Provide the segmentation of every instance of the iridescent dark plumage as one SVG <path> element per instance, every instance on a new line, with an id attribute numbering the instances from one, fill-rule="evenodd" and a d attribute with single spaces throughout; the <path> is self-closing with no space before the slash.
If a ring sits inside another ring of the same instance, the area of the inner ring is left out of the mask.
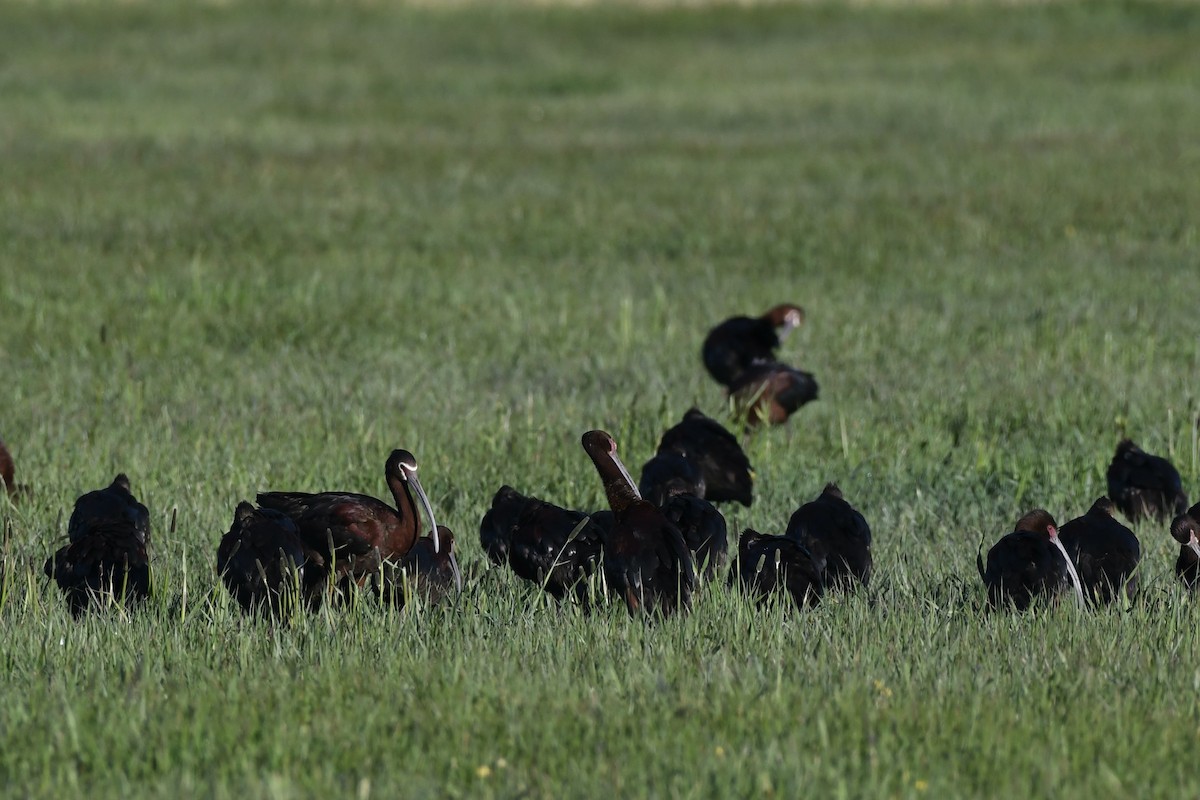
<path id="1" fill-rule="evenodd" d="M 227 589 L 247 612 L 255 610 L 270 614 L 278 614 L 303 602 L 312 609 L 320 605 L 326 570 L 319 555 L 304 546 L 295 523 L 282 513 L 269 509 L 255 509 L 250 503 L 242 502 L 237 506 L 230 529 L 220 540 L 217 553 L 217 571 Z"/>
<path id="2" fill-rule="evenodd" d="M 1176 576 L 1192 591 L 1200 589 L 1200 502 L 1184 513 L 1177 516 L 1172 522 L 1170 531 L 1172 536 L 1181 546 L 1175 567 Z"/>
<path id="3" fill-rule="evenodd" d="M 696 585 L 693 558 L 678 528 L 669 521 L 657 507 L 640 497 L 626 469 L 617 456 L 615 441 L 604 431 L 590 431 L 584 434 L 582 442 L 604 484 L 605 490 L 614 518 L 612 527 L 602 534 L 604 574 L 610 590 L 623 598 L 630 613 L 667 616 L 678 611 L 690 610 L 692 594 Z"/>
<path id="4" fill-rule="evenodd" d="M 994 608 L 1009 604 L 1019 610 L 1026 610 L 1036 599 L 1055 600 L 1074 587 L 1067 555 L 1056 546 L 1057 528 L 1051 515 L 1043 509 L 1037 509 L 1023 516 L 1016 524 L 1014 531 L 1004 536 L 988 551 L 986 568 L 981 557 L 977 552 L 977 567 L 988 592 L 988 603 Z"/>
<path id="5" fill-rule="evenodd" d="M 439 526 L 439 550 L 435 552 L 433 538 L 428 535 L 419 538 L 406 555 L 398 562 L 385 561 L 381 576 L 383 587 L 388 596 L 398 607 L 402 607 L 414 596 L 420 597 L 426 606 L 431 607 L 462 591 L 462 577 L 456 561 L 454 537 L 452 531 L 444 526 Z"/>
<path id="6" fill-rule="evenodd" d="M 1137 598 L 1138 578 L 1135 571 L 1140 559 L 1140 544 L 1133 532 L 1114 518 L 1112 502 L 1106 497 L 1100 497 L 1087 513 L 1064 524 L 1058 531 L 1059 539 L 1075 563 L 1085 597 L 1094 604 L 1108 604 L 1117 599 L 1123 591 L 1131 600 Z"/>
<path id="7" fill-rule="evenodd" d="M 398 561 L 411 549 L 422 529 L 419 510 L 412 490 L 432 520 L 433 514 L 416 474 L 416 460 L 407 450 L 395 450 L 385 464 L 385 477 L 396 504 L 395 508 L 373 497 L 345 492 L 302 493 L 298 492 L 269 492 L 257 494 L 258 505 L 286 514 L 295 523 L 305 546 L 317 554 L 338 583 L 353 582 L 362 585 L 366 578 L 377 573 L 384 560 Z"/>
<path id="8" fill-rule="evenodd" d="M 753 470 L 747 457 L 734 435 L 715 420 L 693 407 L 687 411 L 680 422 L 664 433 L 657 448 L 658 453 L 673 453 L 683 457 L 699 468 L 704 484 L 704 498 L 712 502 L 736 501 L 748 507 L 752 504 Z"/>
<path id="9" fill-rule="evenodd" d="M 695 560 L 696 567 L 702 570 L 703 577 L 707 580 L 724 571 L 728 558 L 727 524 L 724 516 L 707 500 L 688 493 L 676 493 L 667 497 L 659 506 L 666 519 L 678 528 Z"/>
<path id="10" fill-rule="evenodd" d="M 800 506 L 791 516 L 785 534 L 802 545 L 824 564 L 824 586 L 829 589 L 853 589 L 857 584 L 868 585 L 873 563 L 871 548 L 871 530 L 864 517 L 846 501 L 837 485 L 830 482 L 815 500 Z"/>
<path id="11" fill-rule="evenodd" d="M 128 604 L 149 596 L 151 590 L 149 565 L 150 527 L 148 510 L 130 493 L 130 482 L 124 474 L 119 474 L 107 488 L 87 493 L 78 499 L 68 523 L 68 543 L 46 561 L 44 567 L 45 574 L 55 580 L 65 596 L 71 613 L 78 616 L 92 603 L 103 605 L 114 601 Z"/>
<path id="12" fill-rule="evenodd" d="M 702 344 L 702 359 L 707 370 L 718 383 L 728 387 L 741 376 L 743 372 L 755 363 L 774 360 L 775 352 L 781 343 L 780 330 L 784 334 L 803 322 L 804 312 L 799 306 L 784 304 L 773 308 L 760 317 L 737 316 L 727 319 L 710 330 Z"/>
<path id="13" fill-rule="evenodd" d="M 481 525 L 481 541 L 486 527 L 488 536 L 484 549 L 500 549 L 492 543 L 507 538 L 504 550 L 507 554 L 507 562 L 516 575 L 541 587 L 560 601 L 573 593 L 581 603 L 588 601 L 588 579 L 595 573 L 600 557 L 600 529 L 582 512 L 563 508 L 534 497 L 527 497 L 506 486 L 497 493 L 492 506 Z"/>
<path id="14" fill-rule="evenodd" d="M 643 498 L 660 507 L 670 495 L 685 493 L 701 497 L 705 496 L 706 486 L 703 475 L 698 465 L 676 452 L 660 452 L 643 465 L 639 483 L 639 490 Z"/>
<path id="15" fill-rule="evenodd" d="M 784 424 L 792 414 L 805 404 L 819 398 L 819 387 L 813 375 L 782 363 L 771 362 L 757 364 L 750 367 L 729 387 L 729 392 L 737 407 L 744 416 L 746 425 L 752 427 L 762 422 L 773 424 Z"/>
<path id="16" fill-rule="evenodd" d="M 496 565 L 504 565 L 508 562 L 512 532 L 521 513 L 530 499 L 507 485 L 503 485 L 494 496 L 490 507 L 481 520 L 480 529 L 480 543 L 489 560 Z"/>
<path id="17" fill-rule="evenodd" d="M 738 559 L 729 575 L 729 585 L 740 585 L 743 590 L 764 601 L 779 589 L 785 589 L 798 607 L 817 605 L 824 591 L 825 562 L 790 537 L 765 535 L 746 528 L 739 539 Z"/>
<path id="18" fill-rule="evenodd" d="M 1187 497 L 1183 490 L 1179 472 L 1167 459 L 1148 454 L 1130 440 L 1126 439 L 1120 442 L 1107 471 L 1108 495 L 1120 511 L 1133 523 L 1147 517 L 1163 524 L 1174 516 L 1184 513 L 1188 505 Z"/>

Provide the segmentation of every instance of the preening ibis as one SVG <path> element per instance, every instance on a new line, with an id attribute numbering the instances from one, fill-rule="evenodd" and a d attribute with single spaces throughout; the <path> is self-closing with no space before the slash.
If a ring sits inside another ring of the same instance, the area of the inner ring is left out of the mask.
<path id="1" fill-rule="evenodd" d="M 618 456 L 616 443 L 608 433 L 597 429 L 583 434 L 582 443 L 601 478 L 614 517 L 612 527 L 602 533 L 603 569 L 609 589 L 624 599 L 631 614 L 660 614 L 665 617 L 677 611 L 689 611 L 696 580 L 692 556 L 679 529 L 668 520 L 660 509 L 640 497 L 634 482 Z"/>
<path id="2" fill-rule="evenodd" d="M 780 304 L 759 317 L 737 316 L 727 319 L 710 330 L 702 344 L 702 359 L 707 370 L 717 382 L 727 387 L 733 384 L 751 365 L 764 361 L 773 361 L 778 347 L 789 332 L 804 322 L 804 310 L 795 304 Z"/>
<path id="3" fill-rule="evenodd" d="M 791 537 L 766 535 L 747 528 L 742 533 L 739 541 L 737 561 L 729 576 L 730 585 L 738 584 L 748 593 L 763 601 L 780 588 L 785 589 L 798 607 L 817 605 L 824 591 L 825 562 Z"/>
<path id="4" fill-rule="evenodd" d="M 326 572 L 322 557 L 303 543 L 296 525 L 289 517 L 275 510 L 263 508 L 257 509 L 248 502 L 239 502 L 230 528 L 220 541 L 217 553 L 217 571 L 227 589 L 247 612 L 255 610 L 270 614 L 279 614 L 289 607 L 289 602 L 298 607 L 301 598 L 311 609 L 320 605 Z"/>
<path id="5" fill-rule="evenodd" d="M 1018 610 L 1025 610 L 1037 598 L 1053 600 L 1063 593 L 1073 590 L 1081 608 L 1085 605 L 1079 577 L 1074 565 L 1059 538 L 1054 518 L 1044 509 L 1037 509 L 1026 514 L 1016 523 L 1014 531 L 1001 538 L 988 552 L 986 568 L 981 555 L 977 552 L 977 568 L 988 591 L 989 604 L 994 608 L 1010 603 Z"/>
<path id="6" fill-rule="evenodd" d="M 601 528 L 583 512 L 563 508 L 535 497 L 526 496 L 506 485 L 497 492 L 490 508 L 481 522 L 480 533 L 481 544 L 494 563 L 507 563 L 518 576 L 539 586 L 559 600 L 573 593 L 582 604 L 588 601 L 588 579 L 595 573 L 601 552 Z"/>
<path id="7" fill-rule="evenodd" d="M 1148 517 L 1162 524 L 1187 510 L 1188 503 L 1179 472 L 1167 459 L 1146 453 L 1129 439 L 1124 439 L 1118 445 L 1114 457 L 1107 470 L 1108 495 L 1123 514 L 1133 523 Z"/>
<path id="8" fill-rule="evenodd" d="M 826 588 L 851 589 L 857 584 L 868 585 L 873 563 L 871 548 L 871 530 L 863 515 L 849 504 L 836 484 L 829 482 L 815 500 L 801 505 L 790 517 L 785 535 L 802 545 L 823 564 L 823 581 Z"/>
<path id="9" fill-rule="evenodd" d="M 1114 504 L 1109 498 L 1102 496 L 1096 500 L 1087 513 L 1062 525 L 1058 530 L 1058 537 L 1076 567 L 1085 597 L 1094 604 L 1109 604 L 1118 598 L 1123 591 L 1131 600 L 1136 598 L 1138 587 L 1136 569 L 1140 559 L 1140 544 L 1133 532 L 1114 518 Z"/>
<path id="10" fill-rule="evenodd" d="M 1186 512 L 1175 517 L 1171 525 L 1171 535 L 1181 545 L 1175 568 L 1177 576 L 1189 589 L 1196 590 L 1200 585 L 1200 502 Z"/>
<path id="11" fill-rule="evenodd" d="M 705 496 L 706 486 L 703 475 L 698 465 L 679 453 L 673 452 L 659 452 L 643 465 L 638 485 L 640 494 L 655 505 L 662 506 L 669 496 L 677 494 L 690 494 L 701 498 Z"/>
<path id="12" fill-rule="evenodd" d="M 705 580 L 711 580 L 725 569 L 728 558 L 728 536 L 726 520 L 719 510 L 707 500 L 685 492 L 677 492 L 669 495 L 660 503 L 656 503 L 668 521 L 678 528 L 688 548 L 693 554 L 696 567 L 701 570 Z"/>
<path id="13" fill-rule="evenodd" d="M 729 394 L 733 398 L 735 406 L 743 416 L 747 427 L 753 427 L 764 421 L 770 424 L 782 424 L 803 405 L 819 398 L 819 387 L 812 374 L 778 362 L 756 364 L 747 369 L 729 386 Z"/>
<path id="14" fill-rule="evenodd" d="M 65 596 L 71 613 L 77 617 L 92 603 L 103 605 L 110 602 L 130 603 L 148 597 L 151 591 L 149 562 L 150 524 L 148 510 L 131 494 L 129 478 L 121 472 L 107 488 L 83 494 L 76 502 L 68 524 L 68 542 L 44 563 L 45 574 L 55 580 Z"/>
<path id="15" fill-rule="evenodd" d="M 413 596 L 421 597 L 427 606 L 435 606 L 445 599 L 462 591 L 462 577 L 455 556 L 455 543 L 452 531 L 444 526 L 438 526 L 438 547 L 435 546 L 432 534 L 420 537 L 406 555 L 397 562 L 385 561 L 381 575 L 382 584 L 389 599 L 399 607 L 403 607 Z"/>
<path id="16" fill-rule="evenodd" d="M 663 434 L 656 451 L 660 454 L 676 454 L 698 467 L 704 484 L 703 497 L 711 502 L 734 501 L 748 507 L 752 504 L 753 471 L 748 458 L 734 435 L 719 423 L 695 408 L 691 408 L 684 415 L 681 421 Z"/>

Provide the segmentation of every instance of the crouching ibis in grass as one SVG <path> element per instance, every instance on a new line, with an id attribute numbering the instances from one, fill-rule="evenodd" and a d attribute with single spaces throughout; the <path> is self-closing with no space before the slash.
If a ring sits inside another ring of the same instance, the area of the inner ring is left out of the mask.
<path id="1" fill-rule="evenodd" d="M 293 520 L 280 512 L 269 508 L 258 508 L 243 500 L 236 508 L 230 529 L 220 540 L 217 553 L 217 570 L 225 586 L 246 612 L 256 611 L 277 616 L 302 605 L 312 608 L 318 607 L 322 597 L 326 575 L 325 564 L 321 556 L 304 543 Z"/>
<path id="2" fill-rule="evenodd" d="M 1108 497 L 1102 496 L 1096 500 L 1087 513 L 1062 525 L 1058 531 L 1058 537 L 1076 568 L 1085 597 L 1095 605 L 1110 604 L 1124 592 L 1131 600 L 1136 598 L 1138 587 L 1136 569 L 1140 559 L 1140 544 L 1134 533 L 1114 518 L 1114 505 Z"/>
<path id="3" fill-rule="evenodd" d="M 773 424 L 783 424 L 803 405 L 818 399 L 819 387 L 813 375 L 780 362 L 759 363 L 750 367 L 730 386 L 729 391 L 735 407 L 743 417 L 747 428 L 751 428 L 762 422 Z"/>
<path id="4" fill-rule="evenodd" d="M 730 585 L 738 585 L 750 595 L 764 601 L 778 590 L 786 590 L 797 607 L 817 605 L 824 591 L 825 562 L 791 537 L 765 535 L 751 529 L 744 529 L 739 540 L 737 560 L 729 576 Z"/>
<path id="5" fill-rule="evenodd" d="M 1128 438 L 1118 444 L 1114 457 L 1107 470 L 1108 495 L 1126 518 L 1135 524 L 1145 517 L 1162 523 L 1184 513 L 1188 505 L 1178 470 L 1165 458 L 1146 453 Z"/>
<path id="6" fill-rule="evenodd" d="M 1053 516 L 1043 509 L 1035 509 L 1018 520 L 1013 531 L 1000 539 L 988 552 L 986 569 L 981 554 L 977 551 L 977 569 L 987 589 L 989 604 L 994 608 L 1010 604 L 1018 610 L 1026 610 L 1036 599 L 1057 600 L 1062 593 L 1073 591 L 1081 608 L 1085 605 L 1079 577 L 1072 561 L 1060 540 Z"/>
<path id="7" fill-rule="evenodd" d="M 1200 585 L 1200 503 L 1196 503 L 1186 512 L 1175 517 L 1172 522 L 1170 531 L 1172 536 L 1181 546 L 1175 567 L 1176 576 L 1191 590 L 1196 590 Z"/>
<path id="8" fill-rule="evenodd" d="M 437 530 L 439 545 L 435 546 L 432 533 L 419 538 L 406 555 L 397 562 L 385 561 L 381 571 L 381 584 L 386 596 L 398 607 L 403 607 L 414 597 L 419 597 L 427 606 L 431 607 L 462 591 L 462 576 L 455 557 L 455 543 L 452 531 L 444 526 L 439 526 Z"/>
<path id="9" fill-rule="evenodd" d="M 705 496 L 706 486 L 703 475 L 698 465 L 679 453 L 671 452 L 659 452 L 643 465 L 638 485 L 640 493 L 645 499 L 661 507 L 669 496 L 679 494 L 690 494 L 701 498 Z"/>
<path id="10" fill-rule="evenodd" d="M 131 604 L 151 595 L 151 581 L 149 565 L 150 523 L 148 510 L 131 494 L 129 478 L 123 473 L 117 475 L 108 487 L 87 493 L 77 499 L 68 524 L 68 544 L 59 549 L 45 563 L 43 571 L 57 582 L 73 615 L 79 616 L 91 605 Z"/>
<path id="11" fill-rule="evenodd" d="M 719 573 L 724 571 L 728 558 L 728 534 L 726 519 L 715 506 L 703 498 L 684 492 L 675 492 L 666 497 L 661 503 L 656 503 L 667 520 L 679 530 L 688 548 L 693 555 L 695 565 L 705 580 L 711 580 Z"/>
<path id="12" fill-rule="evenodd" d="M 790 517 L 785 535 L 802 545 L 823 565 L 823 583 L 826 588 L 849 590 L 860 584 L 867 585 L 872 571 L 871 530 L 863 515 L 845 500 L 842 492 L 836 484 L 828 483 L 816 499 L 800 506 Z"/>
<path id="13" fill-rule="evenodd" d="M 754 474 L 748 458 L 734 435 L 718 422 L 692 407 L 684 415 L 681 421 L 663 434 L 658 445 L 657 454 L 673 454 L 686 460 L 698 469 L 704 492 L 692 492 L 714 503 L 731 501 L 751 506 Z M 646 482 L 647 489 L 655 489 L 653 482 Z"/>
<path id="14" fill-rule="evenodd" d="M 793 304 L 780 304 L 758 317 L 736 316 L 725 320 L 710 330 L 702 344 L 702 360 L 710 375 L 720 384 L 729 387 L 749 368 L 756 363 L 774 360 L 776 351 L 789 332 L 803 323 L 805 316 L 802 308 Z"/>
<path id="15" fill-rule="evenodd" d="M 494 563 L 508 565 L 518 577 L 537 585 L 561 601 L 572 594 L 586 606 L 589 596 L 588 580 L 596 571 L 601 551 L 601 528 L 586 513 L 563 508 L 535 497 L 524 495 L 506 484 L 495 494 L 491 507 L 481 520 L 480 539 L 485 551 Z"/>
<path id="16" fill-rule="evenodd" d="M 385 478 L 396 504 L 395 508 L 373 497 L 345 492 L 302 493 L 298 492 L 267 492 L 256 495 L 259 506 L 283 513 L 296 524 L 302 543 L 317 554 L 336 583 L 343 587 L 350 582 L 363 586 L 369 577 L 378 573 L 384 561 L 399 561 L 410 551 L 423 528 L 417 501 L 429 517 L 432 545 L 435 552 L 440 552 L 438 529 L 431 505 L 417 475 L 417 460 L 408 450 L 394 450 L 385 463 Z"/>
<path id="17" fill-rule="evenodd" d="M 582 443 L 602 481 L 613 516 L 612 528 L 602 532 L 603 570 L 609 589 L 623 598 L 631 614 L 660 615 L 664 617 L 689 610 L 696 580 L 692 555 L 679 529 L 666 518 L 661 510 L 640 496 L 634 482 L 618 456 L 616 443 L 608 433 L 593 429 L 582 436 Z"/>

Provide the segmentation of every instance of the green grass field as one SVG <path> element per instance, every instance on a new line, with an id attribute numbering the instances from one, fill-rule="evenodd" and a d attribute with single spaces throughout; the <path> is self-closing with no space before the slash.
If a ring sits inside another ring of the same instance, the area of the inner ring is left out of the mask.
<path id="1" fill-rule="evenodd" d="M 926 8 L 407 8 L 389 3 L 2 3 L 0 14 L 0 430 L 35 498 L 7 508 L 0 610 L 0 783 L 11 796 L 397 797 L 738 797 L 1197 796 L 1200 731 L 1200 611 L 1171 573 L 1176 547 L 1161 527 L 1142 525 L 1144 601 L 1130 610 L 985 614 L 974 554 L 1037 505 L 1066 522 L 1104 492 L 1104 469 L 1121 434 L 1173 459 L 1198 495 L 1200 8 L 1135 2 Z M 588 617 L 485 565 L 476 531 L 493 493 L 503 482 L 566 506 L 600 508 L 605 499 L 578 437 L 594 426 L 611 430 L 634 471 L 690 404 L 720 414 L 724 398 L 699 364 L 699 344 L 712 323 L 784 300 L 806 306 L 809 323 L 785 345 L 783 357 L 817 374 L 823 399 L 747 445 L 759 476 L 753 508 L 727 510 L 730 525 L 781 533 L 791 511 L 834 479 L 873 525 L 877 572 L 871 590 L 801 614 L 781 605 L 761 610 L 723 586 L 708 586 L 691 617 L 645 626 L 614 604 Z M 395 446 L 413 450 L 440 520 L 458 532 L 469 583 L 457 606 L 396 614 L 365 601 L 274 627 L 243 617 L 214 576 L 215 549 L 237 502 L 265 489 L 345 489 L 387 497 L 382 462 Z M 154 518 L 156 597 L 139 613 L 73 619 L 40 572 L 78 495 L 105 484 L 124 470 Z"/>

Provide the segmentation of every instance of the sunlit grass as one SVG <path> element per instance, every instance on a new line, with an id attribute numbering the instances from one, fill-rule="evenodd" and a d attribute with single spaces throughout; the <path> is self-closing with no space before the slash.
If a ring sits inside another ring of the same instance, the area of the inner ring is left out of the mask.
<path id="1" fill-rule="evenodd" d="M 1199 14 L 1189 5 L 1121 3 L 866 9 L 824 6 L 689 9 L 465 7 L 237 4 L 0 4 L 0 371 L 5 391 L 0 430 L 33 497 L 4 511 L 0 773 L 11 794 L 269 796 L 752 796 L 1194 796 L 1198 611 L 1170 572 L 1177 548 L 1163 529 L 1142 525 L 1144 600 L 1132 608 L 1085 614 L 1067 606 L 1019 616 L 986 613 L 973 559 L 1035 505 L 1070 520 L 1104 492 L 1103 470 L 1122 434 L 1176 461 L 1191 492 L 1200 494 L 1196 221 L 1200 218 Z M 784 428 L 762 431 L 746 443 L 758 476 L 754 507 L 727 509 L 731 527 L 780 533 L 794 509 L 834 479 L 873 525 L 877 572 L 870 590 L 797 615 L 784 602 L 760 610 L 721 584 L 704 588 L 692 617 L 644 626 L 615 604 L 584 614 L 486 566 L 474 531 L 501 483 L 570 507 L 601 508 L 604 495 L 578 439 L 589 428 L 609 429 L 634 471 L 691 404 L 721 415 L 725 400 L 701 368 L 698 345 L 713 322 L 786 300 L 805 306 L 808 323 L 788 340 L 783 357 L 816 374 L 822 396 Z M 238 502 L 266 489 L 344 489 L 386 497 L 383 461 L 395 446 L 414 451 L 439 520 L 457 531 L 468 589 L 452 606 L 399 613 L 369 597 L 274 625 L 245 617 L 214 576 L 216 545 Z M 153 514 L 155 595 L 142 609 L 73 621 L 41 573 L 76 498 L 121 471 Z"/>

